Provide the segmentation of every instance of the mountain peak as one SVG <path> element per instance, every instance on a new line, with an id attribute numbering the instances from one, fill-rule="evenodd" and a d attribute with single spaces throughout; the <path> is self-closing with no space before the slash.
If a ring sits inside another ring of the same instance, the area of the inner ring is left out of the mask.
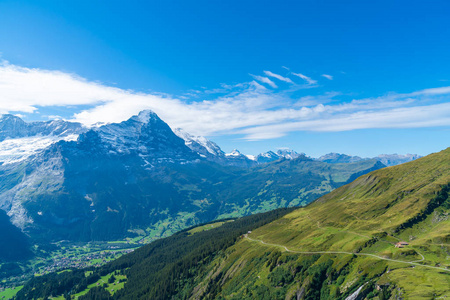
<path id="1" fill-rule="evenodd" d="M 0 116 L 0 122 L 3 123 L 17 123 L 23 124 L 27 123 L 20 118 L 20 117 L 10 114 L 4 114 Z"/>
<path id="2" fill-rule="evenodd" d="M 306 155 L 303 153 L 299 153 L 291 149 L 285 148 L 281 149 L 278 149 L 276 153 L 278 156 L 283 157 L 287 159 L 295 159 Z"/>
<path id="3" fill-rule="evenodd" d="M 151 110 L 144 110 L 138 113 L 137 118 L 141 123 L 148 123 L 151 119 L 156 118 L 160 119 L 159 118 L 156 113 Z"/>
<path id="4" fill-rule="evenodd" d="M 235 149 L 231 152 L 226 154 L 226 156 L 240 156 L 242 155 L 239 150 Z"/>
<path id="5" fill-rule="evenodd" d="M 8 119 L 21 119 L 20 117 L 10 114 L 1 114 L 0 117 L 1 120 Z"/>

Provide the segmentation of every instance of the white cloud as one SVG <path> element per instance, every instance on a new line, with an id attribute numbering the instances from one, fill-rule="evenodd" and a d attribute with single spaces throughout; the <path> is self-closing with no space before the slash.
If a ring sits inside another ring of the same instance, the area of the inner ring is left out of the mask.
<path id="1" fill-rule="evenodd" d="M 282 81 L 293 84 L 293 82 L 290 78 L 284 77 L 278 74 L 276 74 L 270 71 L 264 71 L 265 74 L 270 77 L 273 77 L 281 81 Z"/>
<path id="2" fill-rule="evenodd" d="M 307 82 L 308 84 L 313 85 L 317 84 L 317 81 L 305 75 L 300 73 L 296 73 L 292 72 L 291 74 L 295 75 L 295 76 L 299 77 Z"/>
<path id="3" fill-rule="evenodd" d="M 90 125 L 99 122 L 120 122 L 144 109 L 151 109 L 172 127 L 180 127 L 195 135 L 207 135 L 243 134 L 246 139 L 253 140 L 279 137 L 294 131 L 342 131 L 372 128 L 411 128 L 437 126 L 450 126 L 450 87 L 431 88 L 404 94 L 390 93 L 382 97 L 347 101 L 341 100 L 344 96 L 337 92 L 331 92 L 315 96 L 307 96 L 297 99 L 293 99 L 289 91 L 268 89 L 256 81 L 270 84 L 259 79 L 267 77 L 255 76 L 253 81 L 232 86 L 223 85 L 229 92 L 212 100 L 194 101 L 161 94 L 139 93 L 93 82 L 72 74 L 57 71 L 23 68 L 3 63 L 0 67 L 0 113 L 39 113 L 42 107 L 71 107 L 82 106 L 86 108 L 74 112 L 72 119 Z"/>
<path id="4" fill-rule="evenodd" d="M 280 137 L 285 135 L 290 132 L 301 131 L 335 132 L 362 129 L 385 128 L 412 128 L 433 127 L 450 126 L 450 103 L 444 103 L 433 105 L 391 109 L 380 111 L 362 111 L 346 114 L 330 116 L 323 118 L 293 122 L 287 122 L 262 126 L 257 126 L 241 130 L 240 133 L 245 135 L 246 140 L 257 140 Z"/>
<path id="5" fill-rule="evenodd" d="M 268 78 L 266 77 L 255 75 L 250 74 L 253 78 L 263 83 L 265 83 L 272 87 L 273 88 L 278 88 L 278 86 L 272 81 Z"/>
<path id="6" fill-rule="evenodd" d="M 333 76 L 331 75 L 325 74 L 320 75 L 323 76 L 325 78 L 330 79 L 328 80 L 333 80 Z"/>

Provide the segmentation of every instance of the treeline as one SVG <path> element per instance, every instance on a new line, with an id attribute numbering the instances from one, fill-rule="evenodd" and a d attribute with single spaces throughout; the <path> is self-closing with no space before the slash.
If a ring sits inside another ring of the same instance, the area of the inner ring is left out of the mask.
<path id="1" fill-rule="evenodd" d="M 196 275 L 201 273 L 214 258 L 220 252 L 234 244 L 241 235 L 275 220 L 295 209 L 293 208 L 283 208 L 272 211 L 253 215 L 238 219 L 224 224 L 220 227 L 190 235 L 186 230 L 164 239 L 158 240 L 99 268 L 93 269 L 93 273 L 86 278 L 84 270 L 75 270 L 71 272 L 55 273 L 31 279 L 16 296 L 16 300 L 45 298 L 58 295 L 67 295 L 67 297 L 85 289 L 90 284 L 95 282 L 102 276 L 117 271 L 127 276 L 127 281 L 124 288 L 116 292 L 113 297 L 101 287 L 93 289 L 85 296 L 91 299 L 167 299 L 181 292 L 188 296 L 191 290 Z"/>
<path id="2" fill-rule="evenodd" d="M 22 289 L 16 296 L 16 299 L 37 299 L 41 298 L 46 299 L 53 296 L 74 294 L 82 291 L 86 289 L 88 285 L 100 280 L 100 276 L 95 272 L 86 277 L 85 274 L 86 270 L 72 270 L 59 273 L 53 273 L 42 276 L 38 276 L 33 278 L 25 284 L 26 289 Z"/>

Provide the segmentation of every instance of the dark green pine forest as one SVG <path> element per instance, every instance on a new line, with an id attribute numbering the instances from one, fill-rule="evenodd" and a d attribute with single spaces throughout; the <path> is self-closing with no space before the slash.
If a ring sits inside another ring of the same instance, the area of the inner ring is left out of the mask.
<path id="1" fill-rule="evenodd" d="M 15 299 L 43 299 L 57 296 L 69 299 L 421 299 L 444 298 L 450 296 L 450 263 L 448 259 L 450 251 L 450 148 L 403 165 L 381 169 L 359 177 L 352 182 L 333 191 L 303 208 L 280 209 L 233 220 L 223 220 L 217 228 L 212 223 L 178 232 L 170 237 L 156 241 L 99 268 L 69 271 L 32 278 L 17 295 Z"/>

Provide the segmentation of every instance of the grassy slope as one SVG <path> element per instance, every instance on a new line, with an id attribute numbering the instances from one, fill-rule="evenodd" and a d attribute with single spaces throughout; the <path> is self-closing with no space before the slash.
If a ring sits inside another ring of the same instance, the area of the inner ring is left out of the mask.
<path id="1" fill-rule="evenodd" d="M 12 288 L 8 288 L 0 292 L 0 299 L 4 300 L 11 299 L 15 296 L 15 294 L 24 286 L 17 286 L 19 287 Z"/>
<path id="2" fill-rule="evenodd" d="M 308 206 L 294 211 L 262 227 L 257 227 L 258 221 L 251 225 L 243 219 L 226 223 L 219 227 L 192 235 L 183 232 L 141 248 L 97 270 L 103 275 L 116 270 L 124 270 L 128 279 L 123 289 L 114 295 L 114 299 L 136 299 L 145 295 L 154 299 L 165 299 L 169 296 L 175 299 L 206 299 L 210 298 L 225 299 L 344 299 L 362 286 L 367 298 L 384 299 L 398 295 L 411 299 L 449 296 L 450 272 L 444 268 L 449 266 L 449 229 L 448 210 L 438 206 L 413 226 L 400 227 L 422 212 L 450 180 L 450 148 L 437 154 L 400 166 L 376 171 L 358 178 L 355 182 L 338 189 Z M 31 295 L 39 286 L 40 281 L 36 279 L 25 286 L 21 296 Z M 403 249 L 394 248 L 394 244 L 400 240 L 410 241 L 410 245 Z M 301 251 L 327 251 L 332 253 L 306 254 Z M 241 235 L 249 230 L 253 231 L 246 237 Z"/>
<path id="3" fill-rule="evenodd" d="M 436 296 L 450 296 L 450 272 L 379 259 L 386 258 L 407 262 L 415 261 L 419 264 L 450 268 L 450 221 L 448 217 L 449 209 L 437 208 L 423 220 L 411 227 L 399 229 L 402 225 L 425 209 L 430 201 L 442 187 L 450 182 L 450 148 L 443 151 L 403 165 L 382 169 L 363 176 L 353 182 L 330 193 L 305 208 L 297 210 L 267 225 L 253 231 L 249 236 L 253 239 L 284 246 L 293 251 L 344 251 L 360 253 L 355 256 L 347 254 L 323 254 L 315 264 L 331 259 L 336 278 L 328 274 L 330 294 L 332 298 L 352 291 L 366 282 L 373 284 L 396 286 L 390 293 L 402 294 L 409 298 L 428 298 Z M 268 298 L 284 298 L 285 293 L 289 298 L 300 292 L 312 275 L 301 280 L 294 280 L 288 285 L 273 282 L 273 274 L 280 268 L 290 268 L 290 273 L 295 274 L 293 264 L 278 261 L 278 266 L 270 272 L 266 262 L 271 259 L 266 252 L 283 251 L 285 256 L 294 255 L 296 262 L 301 262 L 309 256 L 296 253 L 288 254 L 283 247 L 272 246 L 248 239 L 243 239 L 211 264 L 209 274 L 199 277 L 197 286 L 192 294 L 193 298 L 200 298 L 206 295 L 213 282 L 220 280 L 221 291 L 218 295 L 227 298 L 259 298 L 264 294 L 254 294 L 263 287 L 268 287 Z M 395 248 L 393 244 L 401 240 L 411 244 L 403 249 Z M 381 258 L 362 256 L 363 253 L 374 254 Z M 340 272 L 344 265 L 346 272 Z"/>

